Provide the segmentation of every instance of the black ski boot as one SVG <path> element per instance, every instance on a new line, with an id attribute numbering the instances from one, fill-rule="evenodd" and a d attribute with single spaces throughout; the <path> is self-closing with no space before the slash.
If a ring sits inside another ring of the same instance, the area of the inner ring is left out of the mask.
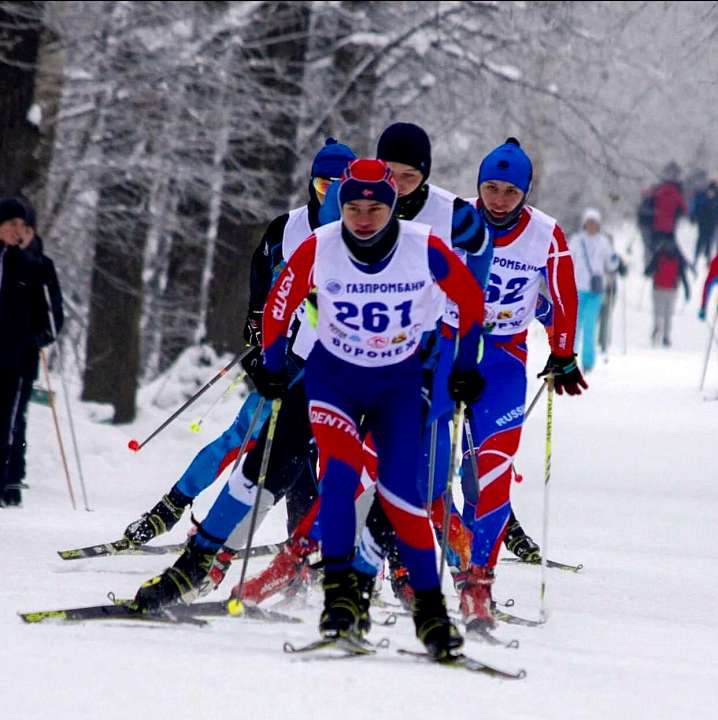
<path id="1" fill-rule="evenodd" d="M 323 587 L 325 595 L 324 608 L 320 618 L 319 630 L 324 638 L 356 637 L 361 604 L 358 575 L 353 569 L 334 571 L 325 569 Z"/>
<path id="2" fill-rule="evenodd" d="M 216 588 L 224 577 L 233 557 L 233 553 L 223 548 L 218 551 L 207 550 L 198 546 L 193 538 L 189 542 L 183 553 L 172 567 L 168 568 L 161 574 L 144 583 L 135 596 L 134 605 L 139 611 L 152 611 L 167 606 L 183 603 L 188 604 Z"/>
<path id="3" fill-rule="evenodd" d="M 529 536 L 525 532 L 512 511 L 510 516 L 506 533 L 503 541 L 506 548 L 522 561 L 532 563 L 539 563 L 541 558 L 540 548 L 536 542 Z"/>
<path id="4" fill-rule="evenodd" d="M 144 513 L 140 518 L 129 525 L 124 532 L 124 537 L 134 545 L 143 545 L 159 535 L 172 529 L 181 517 L 186 506 L 192 503 L 192 498 L 186 496 L 174 487 L 169 493 L 164 496 L 148 513 Z"/>
<path id="5" fill-rule="evenodd" d="M 429 655 L 439 660 L 447 657 L 463 645 L 464 640 L 458 630 L 448 616 L 444 597 L 439 587 L 435 589 L 415 592 L 413 617 L 417 636 L 424 645 Z"/>
<path id="6" fill-rule="evenodd" d="M 375 582 L 375 576 L 356 571 L 357 579 L 357 584 L 359 592 L 359 616 L 357 622 L 357 632 L 362 639 L 370 632 L 371 628 L 370 606 Z"/>

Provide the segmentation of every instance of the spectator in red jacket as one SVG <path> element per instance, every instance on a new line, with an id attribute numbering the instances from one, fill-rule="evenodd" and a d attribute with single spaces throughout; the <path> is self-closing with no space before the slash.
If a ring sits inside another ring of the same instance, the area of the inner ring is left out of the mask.
<path id="1" fill-rule="evenodd" d="M 675 240 L 675 229 L 679 217 L 688 215 L 688 208 L 685 200 L 680 182 L 680 167 L 674 162 L 670 162 L 663 170 L 660 182 L 653 191 L 654 203 L 654 209 L 652 227 L 653 245 L 654 251 L 662 240 Z"/>
<path id="2" fill-rule="evenodd" d="M 688 300 L 690 293 L 686 272 L 688 264 L 673 237 L 661 239 L 645 270 L 645 275 L 653 278 L 653 291 L 654 325 L 651 339 L 654 345 L 661 339 L 664 347 L 668 347 L 672 344 L 670 338 L 672 321 L 679 279 L 683 284 L 686 300 Z"/>

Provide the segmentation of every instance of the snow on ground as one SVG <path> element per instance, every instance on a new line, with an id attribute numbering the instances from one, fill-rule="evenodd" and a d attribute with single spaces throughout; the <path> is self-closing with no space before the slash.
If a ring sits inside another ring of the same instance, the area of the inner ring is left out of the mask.
<path id="1" fill-rule="evenodd" d="M 705 401 L 698 387 L 709 328 L 695 317 L 706 267 L 700 266 L 689 305 L 678 303 L 673 349 L 650 348 L 650 288 L 641 275 L 642 253 L 634 242 L 624 312 L 621 298 L 615 310 L 614 347 L 588 377 L 591 389 L 583 398 L 556 398 L 550 499 L 549 555 L 558 560 L 585 563 L 581 574 L 549 570 L 546 600 L 550 621 L 541 628 L 501 626 L 497 634 L 521 641 L 519 650 L 489 648 L 468 640 L 466 652 L 528 671 L 523 681 L 502 681 L 457 670 L 425 665 L 397 656 L 393 647 L 417 648 L 410 619 L 402 616 L 395 628 L 374 627 L 372 638 L 390 637 L 392 648 L 375 658 L 303 663 L 282 653 L 283 640 L 308 641 L 315 637 L 320 594 L 311 592 L 307 606 L 287 609 L 305 619 L 304 625 L 265 625 L 242 619 L 214 619 L 208 627 L 156 626 L 107 621 L 71 626 L 22 624 L 16 612 L 102 603 L 108 590 L 125 597 L 169 563 L 163 557 L 121 557 L 63 562 L 55 550 L 113 539 L 167 490 L 200 448 L 228 425 L 237 409 L 237 396 L 218 404 L 197 436 L 187 429 L 222 392 L 219 385 L 137 455 L 126 450 L 128 439 L 146 437 L 171 411 L 150 405 L 147 392 L 136 424 L 116 427 L 101 421 L 97 407 L 78 403 L 79 386 L 72 384 L 73 408 L 91 512 L 85 512 L 76 479 L 77 511 L 70 506 L 48 407 L 30 406 L 29 469 L 23 509 L 0 509 L 0 638 L 0 714 L 8 720 L 254 718 L 295 718 L 444 717 L 525 720 L 714 717 L 718 671 L 716 620 L 715 537 L 718 403 Z M 527 424 L 517 467 L 526 479 L 513 487 L 514 504 L 524 527 L 540 541 L 542 517 L 545 405 L 541 403 Z M 540 569 L 500 564 L 494 595 L 500 600 L 515 598 L 517 614 L 537 616 Z M 530 396 L 547 352 L 539 326 L 530 333 Z M 258 543 L 282 539 L 285 517 L 278 508 L 260 530 Z M 718 392 L 718 352 L 711 363 L 705 393 Z M 219 490 L 218 482 L 194 505 L 200 519 Z M 625 251 L 635 234 L 629 227 L 617 232 L 618 247 Z M 221 598 L 240 575 L 238 563 L 216 596 Z M 180 541 L 190 524 L 184 519 L 168 538 Z M 682 237 L 685 249 L 692 248 L 693 230 L 685 226 Z M 163 389 L 172 393 L 183 380 L 175 376 Z M 209 380 L 220 360 L 201 374 Z M 459 604 L 446 581 L 452 607 Z M 267 561 L 252 560 L 251 573 Z"/>

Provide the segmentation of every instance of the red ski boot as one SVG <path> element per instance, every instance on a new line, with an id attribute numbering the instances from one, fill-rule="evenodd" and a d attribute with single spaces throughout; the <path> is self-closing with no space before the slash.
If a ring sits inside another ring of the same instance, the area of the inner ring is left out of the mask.
<path id="1" fill-rule="evenodd" d="M 298 538 L 282 548 L 265 570 L 255 577 L 246 581 L 241 591 L 241 601 L 258 604 L 276 593 L 288 588 L 301 573 L 306 566 L 310 555 L 317 550 L 318 545 L 315 541 L 308 538 Z M 238 586 L 232 588 L 232 597 L 237 597 Z"/>
<path id="2" fill-rule="evenodd" d="M 460 607 L 467 631 L 478 630 L 489 630 L 495 628 L 496 624 L 492 609 L 493 602 L 491 592 L 491 587 L 494 581 L 494 574 L 492 569 L 480 566 L 472 565 L 466 573 L 459 573 L 456 578 L 460 580 Z"/>

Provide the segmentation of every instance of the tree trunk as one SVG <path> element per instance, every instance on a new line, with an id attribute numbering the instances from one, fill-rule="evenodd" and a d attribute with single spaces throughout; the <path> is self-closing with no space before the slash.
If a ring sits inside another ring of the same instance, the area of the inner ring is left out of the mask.
<path id="1" fill-rule="evenodd" d="M 117 424 L 134 421 L 136 411 L 136 394 L 140 361 L 140 324 L 142 308 L 142 268 L 147 234 L 148 198 L 144 185 L 129 180 L 121 183 L 105 184 L 101 187 L 98 206 L 97 237 L 91 284 L 91 296 L 82 400 L 112 403 L 115 411 L 113 422 Z"/>
<path id="2" fill-rule="evenodd" d="M 251 28 L 253 36 L 267 38 L 270 42 L 256 54 L 255 62 L 242 68 L 242 72 L 257 72 L 255 82 L 266 90 L 267 96 L 273 99 L 262 122 L 270 131 L 271 142 L 249 144 L 245 141 L 230 138 L 225 163 L 225 180 L 222 196 L 223 201 L 218 227 L 206 323 L 207 339 L 217 352 L 238 351 L 243 345 L 242 334 L 249 298 L 249 272 L 252 254 L 270 219 L 288 210 L 297 158 L 295 150 L 299 125 L 299 110 L 310 16 L 309 3 L 265 3 L 272 11 L 260 13 Z M 261 194 L 265 210 L 260 216 L 244 211 L 242 207 L 242 171 L 262 174 Z"/>
<path id="3" fill-rule="evenodd" d="M 172 233 L 165 288 L 162 297 L 160 358 L 158 368 L 161 373 L 170 366 L 183 350 L 192 344 L 200 321 L 198 300 L 202 289 L 202 277 L 207 249 L 206 240 L 208 221 L 208 206 L 195 197 L 187 197 L 180 201 L 176 213 L 177 231 Z"/>
<path id="4" fill-rule="evenodd" d="M 33 103 L 37 60 L 41 26 L 39 22 L 34 23 L 22 18 L 22 7 L 28 3 L 8 2 L 0 11 L 0 90 L 0 187 L 0 197 L 18 194 L 38 177 L 34 155 L 39 139 L 39 128 L 28 120 L 28 113 Z M 17 6 L 18 13 L 13 12 Z"/>
<path id="5" fill-rule="evenodd" d="M 243 346 L 243 331 L 249 294 L 249 270 L 251 263 L 251 256 L 265 229 L 264 223 L 238 225 L 226 213 L 220 217 L 216 239 L 212 281 L 210 286 L 209 305 L 210 310 L 206 320 L 207 338 L 217 353 L 227 352 L 238 353 Z"/>

